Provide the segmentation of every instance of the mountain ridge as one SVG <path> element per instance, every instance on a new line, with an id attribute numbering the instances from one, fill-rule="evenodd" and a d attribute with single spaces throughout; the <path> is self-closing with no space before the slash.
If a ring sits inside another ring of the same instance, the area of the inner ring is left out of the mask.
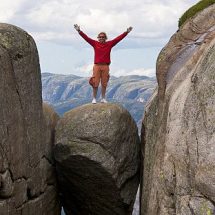
<path id="1" fill-rule="evenodd" d="M 43 100 L 49 104 L 53 106 L 53 107 L 59 115 L 63 115 L 66 112 L 71 109 L 87 103 L 90 103 L 92 98 L 92 88 L 88 82 L 89 77 L 82 77 L 71 74 L 67 75 L 63 74 L 46 73 L 42 73 L 42 92 Z M 151 95 L 156 85 L 156 81 L 155 77 L 151 77 L 135 75 L 130 75 L 128 76 L 121 76 L 119 77 L 111 76 L 107 89 L 106 96 L 108 101 L 120 104 L 124 106 L 131 114 L 140 128 L 142 117 L 144 111 L 144 107 L 148 99 Z M 98 96 L 98 102 L 101 95 L 100 89 L 99 87 Z"/>

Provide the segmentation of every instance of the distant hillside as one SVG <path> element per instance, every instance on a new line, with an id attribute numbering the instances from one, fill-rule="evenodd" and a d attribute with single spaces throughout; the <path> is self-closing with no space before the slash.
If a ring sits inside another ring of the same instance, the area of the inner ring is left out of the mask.
<path id="1" fill-rule="evenodd" d="M 61 115 L 65 112 L 80 105 L 85 104 L 91 102 L 92 98 L 92 87 L 88 83 L 88 78 L 71 75 L 63 75 L 47 73 L 42 73 L 43 99 L 46 102 L 52 105 L 58 114 Z M 124 106 L 131 114 L 135 120 L 139 128 L 140 127 L 145 105 L 148 99 L 151 95 L 153 91 L 156 86 L 156 79 L 143 76 L 139 76 L 136 75 L 132 76 L 125 76 L 117 77 L 111 76 L 106 95 L 109 102 L 113 102 L 118 103 Z M 98 101 L 100 97 L 100 92 L 99 90 Z"/>

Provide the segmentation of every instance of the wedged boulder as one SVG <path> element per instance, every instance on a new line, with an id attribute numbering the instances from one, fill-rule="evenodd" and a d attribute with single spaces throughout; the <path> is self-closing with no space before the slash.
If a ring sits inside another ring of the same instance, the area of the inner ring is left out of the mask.
<path id="1" fill-rule="evenodd" d="M 215 214 L 215 122 L 215 19 L 214 14 L 215 8 L 215 4 L 200 12 L 181 27 L 177 33 L 172 36 L 169 42 L 162 51 L 158 59 L 157 70 L 157 77 L 159 81 L 159 86 L 151 98 L 146 108 L 142 130 L 142 148 L 144 160 L 144 169 L 142 177 L 141 210 L 141 215 L 190 215 L 211 214 Z"/>
<path id="2" fill-rule="evenodd" d="M 79 107 L 68 112 L 59 120 L 56 129 L 56 144 L 54 150 L 54 154 L 56 161 L 58 178 L 62 195 L 62 200 L 65 211 L 67 215 L 81 215 L 86 214 L 103 215 L 110 215 L 119 214 L 117 215 L 131 214 L 139 182 L 139 138 L 136 124 L 128 112 L 122 107 L 117 104 L 89 104 Z"/>
<path id="3" fill-rule="evenodd" d="M 54 172 L 53 162 L 49 159 L 51 151 L 50 148 L 53 144 L 50 133 L 52 133 L 45 120 L 42 107 L 41 77 L 40 70 L 38 52 L 33 38 L 26 32 L 16 26 L 5 24 L 0 24 L 0 118 L 0 214 L 5 215 L 23 214 L 30 215 L 37 214 L 56 215 L 60 214 L 60 210 L 56 187 L 56 178 Z"/>

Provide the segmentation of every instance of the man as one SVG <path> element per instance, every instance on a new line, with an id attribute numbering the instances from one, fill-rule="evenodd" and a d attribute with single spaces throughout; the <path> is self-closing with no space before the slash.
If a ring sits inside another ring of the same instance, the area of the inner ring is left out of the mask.
<path id="1" fill-rule="evenodd" d="M 107 36 L 105 32 L 100 32 L 98 35 L 98 41 L 94 40 L 90 38 L 84 33 L 80 30 L 80 26 L 76 25 L 75 23 L 74 27 L 79 33 L 94 49 L 95 54 L 94 58 L 93 75 L 94 80 L 93 89 L 93 98 L 92 103 L 96 105 L 96 97 L 100 81 L 101 81 L 102 89 L 102 97 L 101 102 L 103 103 L 107 103 L 106 99 L 105 98 L 107 84 L 109 80 L 109 66 L 111 62 L 110 57 L 111 50 L 113 46 L 114 46 L 124 38 L 132 29 L 132 27 L 130 27 L 123 33 L 114 39 L 109 41 L 105 41 L 107 40 Z"/>

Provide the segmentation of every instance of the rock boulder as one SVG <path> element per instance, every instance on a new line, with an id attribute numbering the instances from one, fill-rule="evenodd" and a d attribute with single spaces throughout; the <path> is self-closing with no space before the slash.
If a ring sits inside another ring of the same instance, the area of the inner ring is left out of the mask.
<path id="1" fill-rule="evenodd" d="M 60 214 L 60 209 L 57 194 L 53 163 L 50 159 L 50 148 L 52 144 L 51 136 L 51 130 L 46 122 L 43 112 L 42 105 L 41 78 L 38 53 L 34 40 L 28 33 L 17 27 L 6 24 L 0 24 L 0 118 L 0 215 L 32 215 L 36 214 L 51 215 L 56 215 Z"/>
<path id="2" fill-rule="evenodd" d="M 139 138 L 136 124 L 128 112 L 120 106 L 115 104 L 97 104 L 95 105 L 89 104 L 74 109 L 66 113 L 58 123 L 56 130 L 56 143 L 54 151 L 55 158 L 57 162 L 57 169 L 58 177 L 62 194 L 62 200 L 65 212 L 69 215 L 76 214 L 74 215 L 92 214 L 96 215 L 131 214 L 139 182 Z"/>

